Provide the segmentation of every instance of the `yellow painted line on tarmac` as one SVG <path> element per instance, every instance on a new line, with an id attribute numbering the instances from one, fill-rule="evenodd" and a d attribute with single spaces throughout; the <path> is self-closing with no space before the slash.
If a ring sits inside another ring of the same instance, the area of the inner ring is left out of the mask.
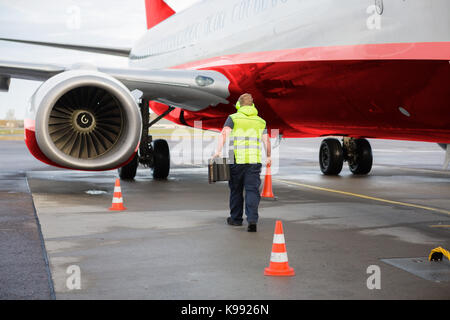
<path id="1" fill-rule="evenodd" d="M 349 192 L 339 190 L 320 187 L 300 183 L 286 180 L 278 179 L 273 179 L 274 181 L 281 182 L 287 184 L 298 186 L 310 189 L 321 191 L 334 193 L 349 196 L 370 200 L 397 205 L 409 207 L 417 208 L 429 211 L 441 213 L 448 215 L 450 215 L 450 211 L 442 209 L 425 206 L 409 203 L 396 201 L 380 198 Z"/>
<path id="2" fill-rule="evenodd" d="M 450 228 L 450 225 L 431 225 L 428 227 L 435 228 Z"/>

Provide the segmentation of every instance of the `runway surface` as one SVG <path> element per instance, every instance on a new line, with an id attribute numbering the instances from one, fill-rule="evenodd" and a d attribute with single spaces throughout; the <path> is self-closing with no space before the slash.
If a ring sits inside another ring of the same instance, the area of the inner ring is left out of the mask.
<path id="1" fill-rule="evenodd" d="M 0 291 L 1 299 L 51 299 L 53 287 L 56 299 L 450 299 L 450 266 L 444 260 L 439 270 L 425 259 L 434 247 L 450 248 L 450 172 L 441 169 L 445 153 L 436 145 L 427 143 L 375 140 L 370 140 L 374 154 L 374 167 L 369 176 L 353 176 L 346 166 L 338 177 L 322 176 L 318 163 L 318 149 L 321 139 L 283 140 L 276 152 L 280 157 L 273 170 L 273 189 L 278 201 L 261 201 L 258 233 L 247 233 L 245 227 L 229 227 L 225 222 L 228 212 L 228 188 L 226 183 L 207 184 L 207 167 L 199 162 L 210 155 L 194 153 L 190 162 L 179 158 L 179 141 L 171 141 L 173 164 L 168 181 L 153 181 L 149 169 L 140 168 L 134 182 L 121 181 L 126 211 L 110 212 L 116 172 L 82 172 L 57 169 L 41 164 L 29 155 L 23 143 L 18 141 L 2 141 L 0 205 L 1 232 Z M 283 221 L 289 263 L 296 271 L 295 277 L 283 278 L 263 276 L 263 269 L 269 265 L 275 220 Z M 380 289 L 368 289 L 368 267 L 374 265 L 380 268 Z M 70 266 L 78 266 L 80 271 L 80 289 L 72 288 L 68 282 Z M 420 272 L 401 267 L 403 260 L 415 264 Z M 39 226 L 35 217 L 31 195 L 44 241 L 40 241 Z"/>

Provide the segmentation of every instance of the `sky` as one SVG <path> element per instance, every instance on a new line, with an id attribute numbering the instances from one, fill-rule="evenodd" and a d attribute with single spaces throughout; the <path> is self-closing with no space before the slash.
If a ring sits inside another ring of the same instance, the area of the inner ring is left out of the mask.
<path id="1" fill-rule="evenodd" d="M 130 47 L 146 32 L 145 0 L 61 0 L 57 1 L 51 0 L 32 1 L 28 0 L 0 0 L 0 37 L 14 38 L 41 41 L 71 43 L 89 45 L 123 47 Z M 103 66 L 127 67 L 127 59 L 120 57 L 107 57 L 103 55 L 29 45 L 0 41 L 0 60 L 59 64 L 68 65 L 80 62 L 87 62 Z M 19 120 L 24 118 L 26 106 L 30 97 L 42 82 L 12 79 L 9 92 L 0 92 L 0 119 L 5 119 L 9 109 L 13 111 L 14 117 Z M 178 13 L 199 0 L 165 0 Z"/>

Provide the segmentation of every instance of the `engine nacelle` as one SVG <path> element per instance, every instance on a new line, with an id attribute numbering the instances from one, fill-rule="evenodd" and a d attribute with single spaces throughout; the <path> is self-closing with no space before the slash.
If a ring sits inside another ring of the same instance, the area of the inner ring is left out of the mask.
<path id="1" fill-rule="evenodd" d="M 136 151 L 141 137 L 142 123 L 140 112 L 135 100 L 128 89 L 120 82 L 109 75 L 93 70 L 71 70 L 56 75 L 44 82 L 37 90 L 31 100 L 30 110 L 35 113 L 35 135 L 37 144 L 41 152 L 52 162 L 63 167 L 82 170 L 105 170 L 117 168 L 126 163 Z"/>

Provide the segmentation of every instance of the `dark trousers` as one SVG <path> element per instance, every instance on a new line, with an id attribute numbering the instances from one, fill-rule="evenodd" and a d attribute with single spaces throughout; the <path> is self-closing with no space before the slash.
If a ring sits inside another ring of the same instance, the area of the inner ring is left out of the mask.
<path id="1" fill-rule="evenodd" d="M 258 223 L 258 209 L 260 198 L 259 188 L 261 183 L 260 177 L 261 169 L 261 164 L 230 164 L 230 178 L 229 182 L 230 194 L 230 213 L 231 217 L 234 222 L 243 222 L 243 209 L 244 201 L 243 192 L 245 189 L 245 211 L 248 223 Z"/>

